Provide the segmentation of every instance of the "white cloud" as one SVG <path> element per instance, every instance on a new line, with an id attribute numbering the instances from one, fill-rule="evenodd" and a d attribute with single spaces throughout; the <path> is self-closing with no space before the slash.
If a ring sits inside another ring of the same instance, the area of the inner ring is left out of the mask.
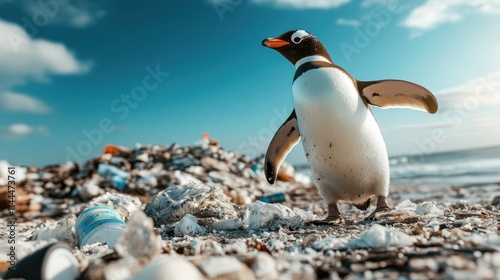
<path id="1" fill-rule="evenodd" d="M 11 124 L 13 125 L 9 126 L 8 131 L 14 134 L 14 135 L 23 136 L 31 133 L 32 132 L 32 128 L 25 124 L 21 124 L 23 123 L 19 124 Z"/>
<path id="2" fill-rule="evenodd" d="M 9 126 L 5 128 L 0 128 L 0 140 L 6 140 L 13 141 L 24 137 L 36 132 L 37 133 L 47 137 L 51 135 L 49 131 L 45 126 L 39 126 L 33 127 L 28 125 L 24 123 L 17 123 Z"/>
<path id="3" fill-rule="evenodd" d="M 48 113 L 51 111 L 49 107 L 41 101 L 30 96 L 20 93 L 8 92 L 0 93 L 0 112 L 24 112 L 42 114 Z"/>
<path id="4" fill-rule="evenodd" d="M 398 131 L 405 130 L 426 129 L 444 127 L 449 126 L 453 124 L 452 122 L 432 122 L 428 123 L 407 124 L 395 126 L 383 129 L 383 133 Z"/>
<path id="5" fill-rule="evenodd" d="M 413 9 L 406 19 L 403 20 L 402 25 L 409 28 L 423 32 L 435 28 L 440 25 L 446 23 L 450 23 L 459 21 L 463 19 L 466 14 L 480 14 L 489 15 L 500 14 L 500 0 L 477 0 L 473 1 L 467 0 L 451 0 L 447 1 L 437 0 L 427 0 L 425 3 Z"/>
<path id="6" fill-rule="evenodd" d="M 30 21 L 36 25 L 37 20 L 45 25 L 58 25 L 69 26 L 79 28 L 83 28 L 96 23 L 100 19 L 106 15 L 106 12 L 97 5 L 88 1 L 51 1 L 29 0 L 16 0 L 15 2 L 11 0 L 0 0 L 0 5 L 7 4 L 20 5 L 26 14 L 26 19 Z M 99 2 L 102 4 L 103 0 Z"/>
<path id="7" fill-rule="evenodd" d="M 253 3 L 260 4 L 267 4 L 272 5 L 278 7 L 287 7 L 299 9 L 323 9 L 336 8 L 340 6 L 350 2 L 350 0 L 252 0 Z"/>
<path id="8" fill-rule="evenodd" d="M 462 149 L 498 145 L 499 133 L 497 128 L 500 121 L 500 78 L 500 71 L 485 76 L 473 79 L 461 85 L 451 88 L 442 90 L 436 93 L 439 105 L 438 114 L 424 118 L 418 123 L 401 124 L 384 128 L 383 131 L 392 154 L 408 154 L 424 145 L 428 148 L 432 145 L 433 151 Z"/>
<path id="9" fill-rule="evenodd" d="M 336 21 L 336 24 L 340 25 L 349 26 L 355 27 L 360 26 L 361 22 L 357 20 L 351 20 L 342 18 L 338 18 Z"/>
<path id="10" fill-rule="evenodd" d="M 24 83 L 28 79 L 33 79 L 39 81 L 48 81 L 50 75 L 55 74 L 63 75 L 84 73 L 89 70 L 91 63 L 87 62 L 80 62 L 63 44 L 41 39 L 34 39 L 29 36 L 23 28 L 16 24 L 7 22 L 0 19 L 0 90 L 9 88 L 15 85 Z"/>
<path id="11" fill-rule="evenodd" d="M 81 1 L 82 2 L 74 2 L 62 8 L 62 11 L 60 17 L 60 22 L 64 23 L 67 22 L 71 25 L 75 27 L 83 28 L 96 23 L 99 19 L 106 15 L 105 11 L 100 9 L 96 6 L 90 3 Z"/>
<path id="12" fill-rule="evenodd" d="M 369 8 L 373 6 L 387 6 L 390 4 L 392 5 L 394 1 L 392 0 L 363 0 L 365 1 L 361 2 L 361 7 L 365 8 Z"/>
<path id="13" fill-rule="evenodd" d="M 41 39 L 33 39 L 21 26 L 0 19 L 0 112 L 25 112 L 43 114 L 52 111 L 49 107 L 41 101 L 35 98 L 25 94 L 12 92 L 11 90 L 14 86 L 26 83 L 31 80 L 42 82 L 48 82 L 51 75 L 72 75 L 85 73 L 90 69 L 91 63 L 79 61 L 63 44 Z M 33 127 L 23 123 L 15 124 L 5 128 L 0 128 L 0 139 L 7 140 L 15 140 L 26 136 L 35 133 L 47 136 L 50 134 L 47 128 L 43 126 Z"/>
<path id="14" fill-rule="evenodd" d="M 496 72 L 483 77 L 474 79 L 462 85 L 448 89 L 442 90 L 438 92 L 437 97 L 439 104 L 440 112 L 460 108 L 471 111 L 478 110 L 478 107 L 500 106 L 500 72 Z"/>

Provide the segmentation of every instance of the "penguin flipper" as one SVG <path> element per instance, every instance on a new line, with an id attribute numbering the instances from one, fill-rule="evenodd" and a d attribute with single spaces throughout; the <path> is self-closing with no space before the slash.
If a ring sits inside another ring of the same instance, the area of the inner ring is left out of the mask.
<path id="1" fill-rule="evenodd" d="M 358 90 L 360 94 L 369 104 L 383 108 L 403 107 L 424 111 L 433 114 L 437 112 L 438 108 L 438 104 L 434 95 L 427 89 L 417 84 L 401 80 L 379 80 L 375 81 L 357 81 Z"/>
<path id="2" fill-rule="evenodd" d="M 300 140 L 300 133 L 298 129 L 298 125 L 295 111 L 294 109 L 289 117 L 281 126 L 277 131 L 270 143 L 268 149 L 266 153 L 264 170 L 267 181 L 271 184 L 274 184 L 276 182 L 278 171 L 282 163 L 287 155 L 292 149 Z"/>

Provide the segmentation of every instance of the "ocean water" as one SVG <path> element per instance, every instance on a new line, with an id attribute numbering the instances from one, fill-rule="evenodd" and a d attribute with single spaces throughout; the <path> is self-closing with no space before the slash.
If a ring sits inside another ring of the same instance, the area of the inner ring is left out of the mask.
<path id="1" fill-rule="evenodd" d="M 427 155 L 422 154 L 418 155 L 395 157 L 390 158 L 391 176 L 391 184 L 408 184 L 412 185 L 421 184 L 438 185 L 465 186 L 491 184 L 500 183 L 500 147 L 494 147 L 492 148 L 487 148 L 467 150 L 439 153 Z"/>
<path id="2" fill-rule="evenodd" d="M 406 156 L 390 157 L 391 181 L 391 186 L 402 185 L 419 185 L 442 186 L 466 186 L 496 184 L 500 184 L 500 147 L 475 149 L 431 154 L 418 154 Z M 311 175 L 307 165 L 296 166 L 297 171 L 309 175 Z"/>

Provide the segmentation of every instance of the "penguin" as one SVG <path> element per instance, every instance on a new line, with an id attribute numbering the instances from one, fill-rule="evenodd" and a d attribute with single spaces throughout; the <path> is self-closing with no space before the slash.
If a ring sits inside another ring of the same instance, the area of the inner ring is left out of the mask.
<path id="1" fill-rule="evenodd" d="M 328 206 L 328 216 L 324 219 L 313 223 L 318 224 L 338 224 L 344 221 L 339 212 L 337 205 L 339 201 L 351 202 L 360 210 L 368 210 L 371 198 L 376 197 L 376 209 L 364 219 L 369 220 L 374 219 L 377 213 L 391 210 L 387 200 L 389 189 L 390 177 L 388 157 L 385 143 L 381 131 L 369 105 L 385 108 L 400 107 L 415 109 L 434 114 L 438 109 L 438 104 L 434 95 L 421 85 L 402 80 L 388 80 L 360 81 L 355 79 L 344 69 L 334 63 L 322 43 L 309 32 L 302 30 L 293 30 L 274 38 L 269 38 L 262 41 L 263 46 L 276 50 L 295 66 L 292 88 L 294 108 L 287 120 L 280 126 L 271 141 L 266 153 L 264 170 L 268 183 L 274 184 L 277 178 L 278 170 L 287 155 L 301 140 L 312 175 L 321 196 Z"/>

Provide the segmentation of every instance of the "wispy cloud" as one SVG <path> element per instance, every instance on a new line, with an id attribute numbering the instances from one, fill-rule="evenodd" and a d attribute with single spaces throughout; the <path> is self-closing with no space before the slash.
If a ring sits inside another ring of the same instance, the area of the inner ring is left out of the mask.
<path id="1" fill-rule="evenodd" d="M 361 22 L 357 20 L 349 19 L 339 18 L 336 20 L 336 24 L 345 26 L 349 26 L 356 27 L 361 25 Z"/>
<path id="2" fill-rule="evenodd" d="M 453 125 L 453 123 L 451 122 L 433 122 L 431 123 L 426 123 L 408 124 L 395 126 L 383 129 L 383 133 L 390 132 L 405 130 L 425 129 L 436 128 L 444 127 Z"/>
<path id="3" fill-rule="evenodd" d="M 60 18 L 61 23 L 67 22 L 74 27 L 83 28 L 96 23 L 98 20 L 106 15 L 106 12 L 98 7 L 88 2 L 82 2 L 75 2 L 70 5 L 68 5 L 64 8 Z"/>
<path id="4" fill-rule="evenodd" d="M 48 81 L 48 77 L 53 74 L 65 75 L 85 73 L 89 70 L 91 63 L 79 61 L 63 44 L 41 39 L 34 39 L 29 36 L 23 28 L 16 24 L 7 22 L 0 19 L 0 90 L 14 85 L 23 83 L 28 79 L 34 79 L 40 81 Z"/>
<path id="5" fill-rule="evenodd" d="M 495 131 L 500 132 L 498 129 L 497 129 L 500 123 L 500 115 L 498 116 L 489 116 L 485 117 L 477 118 L 473 121 L 475 122 L 475 127 L 482 128 L 490 128 L 494 130 Z"/>
<path id="6" fill-rule="evenodd" d="M 265 4 L 270 5 L 281 8 L 286 8 L 307 9 L 325 9 L 336 8 L 341 6 L 350 2 L 350 0 L 252 0 L 252 3 L 259 4 Z"/>
<path id="7" fill-rule="evenodd" d="M 7 5 L 12 4 L 19 5 L 25 10 L 27 19 L 30 20 L 36 15 L 45 15 L 47 19 L 47 25 L 57 25 L 68 26 L 78 28 L 83 28 L 96 23 L 100 19 L 106 15 L 106 12 L 98 5 L 89 1 L 51 1 L 29 0 L 20 0 L 16 1 L 4 0 L 0 0 L 0 5 Z M 104 1 L 99 1 L 100 5 Z"/>
<path id="8" fill-rule="evenodd" d="M 42 39 L 33 39 L 21 26 L 0 19 L 0 112 L 15 113 L 28 113 L 45 114 L 50 112 L 51 108 L 42 101 L 23 93 L 12 92 L 13 87 L 30 81 L 49 82 L 52 75 L 72 75 L 85 73 L 91 68 L 91 62 L 81 62 L 64 44 Z M 47 136 L 51 134 L 46 126 L 33 126 L 23 123 L 16 123 L 0 129 L 0 139 L 13 141 L 31 134 L 37 134 Z"/>
<path id="9" fill-rule="evenodd" d="M 447 23 L 451 23 L 461 21 L 466 16 L 472 14 L 495 15 L 500 14 L 500 1 L 496 0 L 475 0 L 477 1 L 461 0 L 446 1 L 438 0 L 428 0 L 421 5 L 414 8 L 406 18 L 400 23 L 404 26 L 414 30 L 418 34 L 435 28 L 440 25 Z"/>
<path id="10" fill-rule="evenodd" d="M 30 126 L 24 123 L 17 123 L 9 126 L 5 128 L 0 128 L 0 139 L 12 141 L 17 140 L 33 133 L 38 133 L 46 137 L 50 136 L 49 130 L 44 126 Z"/>
<path id="11" fill-rule="evenodd" d="M 361 7 L 365 8 L 369 8 L 373 6 L 384 6 L 393 5 L 398 2 L 396 2 L 393 0 L 363 0 L 361 3 Z"/>
<path id="12" fill-rule="evenodd" d="M 27 95 L 20 93 L 8 92 L 0 93 L 0 112 L 20 112 L 41 114 L 45 114 L 51 111 L 49 107 L 41 101 L 37 99 Z"/>
<path id="13" fill-rule="evenodd" d="M 500 71 L 485 76 L 473 79 L 461 85 L 439 91 L 436 95 L 440 107 L 438 113 L 431 119 L 424 120 L 420 123 L 402 124 L 384 128 L 383 131 L 387 138 L 388 147 L 391 147 L 393 154 L 401 154 L 413 150 L 429 151 L 461 149 L 475 147 L 482 147 L 498 145 L 499 133 L 497 128 L 500 121 L 500 79 Z"/>
<path id="14" fill-rule="evenodd" d="M 500 72 L 492 73 L 483 77 L 476 78 L 464 84 L 451 88 L 439 91 L 436 98 L 439 100 L 440 112 L 444 112 L 447 110 L 462 108 L 472 107 L 476 108 L 481 107 L 500 106 Z"/>

